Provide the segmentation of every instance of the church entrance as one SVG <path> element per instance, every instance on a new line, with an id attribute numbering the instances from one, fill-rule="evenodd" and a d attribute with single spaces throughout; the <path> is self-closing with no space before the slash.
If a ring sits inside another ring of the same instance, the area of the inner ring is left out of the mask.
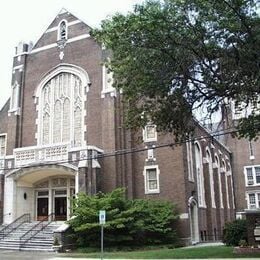
<path id="1" fill-rule="evenodd" d="M 50 166 L 48 165 L 44 165 L 40 166 L 19 170 L 15 173 L 5 177 L 5 213 L 9 213 L 4 216 L 4 223 L 10 223 L 24 214 L 30 214 L 30 219 L 33 221 L 54 220 L 55 218 L 60 221 L 67 221 L 72 215 L 72 211 L 71 207 L 72 203 L 72 199 L 75 195 L 75 193 L 78 189 L 78 174 L 76 170 L 65 166 L 55 165 Z"/>
<path id="2" fill-rule="evenodd" d="M 40 221 L 45 219 L 48 215 L 52 214 L 56 221 L 65 221 L 70 218 L 70 202 L 75 193 L 75 178 L 67 177 L 51 177 L 39 182 L 34 185 L 36 194 L 36 220 Z"/>

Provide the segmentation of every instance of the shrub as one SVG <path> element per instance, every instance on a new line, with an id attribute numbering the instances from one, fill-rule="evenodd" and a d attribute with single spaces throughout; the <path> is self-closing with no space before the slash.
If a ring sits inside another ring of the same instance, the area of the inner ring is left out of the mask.
<path id="1" fill-rule="evenodd" d="M 75 217 L 69 221 L 78 238 L 78 246 L 100 246 L 100 240 L 99 210 L 106 210 L 106 223 L 104 226 L 104 244 L 111 247 L 130 246 L 138 246 L 155 244 L 174 243 L 176 240 L 176 234 L 174 226 L 177 215 L 175 207 L 172 203 L 164 201 L 146 200 L 145 199 L 131 200 L 125 198 L 125 189 L 117 189 L 112 192 L 106 194 L 100 193 L 93 196 L 89 196 L 85 194 L 80 194 L 73 202 L 73 210 Z"/>
<path id="2" fill-rule="evenodd" d="M 226 223 L 224 229 L 223 233 L 224 235 L 223 241 L 226 245 L 233 246 L 238 246 L 240 241 L 243 240 L 247 241 L 247 224 L 246 220 L 238 219 L 240 220 L 235 220 L 232 222 Z"/>

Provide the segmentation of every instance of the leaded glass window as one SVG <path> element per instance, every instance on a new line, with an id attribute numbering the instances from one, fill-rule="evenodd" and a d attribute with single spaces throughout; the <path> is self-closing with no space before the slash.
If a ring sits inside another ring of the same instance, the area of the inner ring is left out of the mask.
<path id="1" fill-rule="evenodd" d="M 50 144 L 64 142 L 70 143 L 75 146 L 82 146 L 83 131 L 82 94 L 83 90 L 82 83 L 79 77 L 71 73 L 59 73 L 53 78 L 42 88 L 41 97 L 41 121 L 40 125 L 41 133 L 40 144 Z"/>

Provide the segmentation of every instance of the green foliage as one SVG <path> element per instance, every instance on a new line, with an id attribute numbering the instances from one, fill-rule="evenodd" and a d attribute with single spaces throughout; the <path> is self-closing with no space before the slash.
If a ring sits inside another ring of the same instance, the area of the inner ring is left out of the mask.
<path id="1" fill-rule="evenodd" d="M 242 102 L 246 104 L 253 103 L 259 106 L 260 78 L 260 19 L 256 0 L 232 0 L 216 1 L 194 0 L 152 0 L 136 6 L 134 10 L 126 15 L 117 14 L 111 18 L 103 21 L 100 30 L 93 30 L 92 35 L 114 53 L 107 65 L 114 74 L 115 81 L 114 86 L 123 90 L 125 102 L 128 106 L 127 113 L 128 126 L 133 127 L 143 126 L 149 121 L 155 122 L 159 130 L 166 130 L 174 133 L 178 136 L 182 136 L 191 129 L 190 121 L 192 111 L 202 106 L 206 106 L 209 116 L 225 104 L 227 100 L 232 100 L 238 103 Z M 253 137 L 260 131 L 260 122 L 257 109 L 252 115 L 255 120 L 245 118 L 237 125 L 241 135 Z"/>
<path id="2" fill-rule="evenodd" d="M 78 236 L 78 246 L 100 246 L 100 239 L 99 210 L 106 210 L 106 223 L 104 226 L 105 237 L 104 235 L 104 243 L 108 246 L 129 246 L 153 244 L 173 243 L 176 238 L 176 233 L 174 227 L 174 222 L 177 218 L 177 214 L 175 208 L 171 203 L 163 201 L 145 200 L 129 200 L 125 198 L 125 193 L 124 189 L 117 189 L 112 192 L 106 194 L 100 193 L 94 196 L 89 196 L 85 194 L 80 194 L 74 201 L 74 213 L 75 217 L 69 221 L 72 227 Z"/>
<path id="3" fill-rule="evenodd" d="M 235 220 L 232 222 L 226 223 L 224 229 L 224 237 L 223 241 L 226 245 L 233 246 L 238 246 L 241 240 L 246 241 L 247 241 L 247 224 L 246 220 L 242 220 L 238 219 L 239 220 Z"/>

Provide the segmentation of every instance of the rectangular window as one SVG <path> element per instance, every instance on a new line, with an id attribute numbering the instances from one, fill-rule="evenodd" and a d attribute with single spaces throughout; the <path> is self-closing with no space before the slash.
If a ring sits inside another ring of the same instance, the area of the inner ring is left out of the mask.
<path id="1" fill-rule="evenodd" d="M 3 156 L 7 155 L 6 154 L 6 135 L 1 135 L 0 138 L 0 157 Z"/>
<path id="2" fill-rule="evenodd" d="M 255 194 L 253 193 L 249 194 L 248 193 L 249 203 L 249 209 L 255 209 L 256 207 L 256 201 Z"/>
<path id="3" fill-rule="evenodd" d="M 148 160 L 153 160 L 154 158 L 154 149 L 148 149 Z"/>
<path id="4" fill-rule="evenodd" d="M 259 184 L 260 184 L 260 167 L 255 167 L 256 183 Z"/>
<path id="5" fill-rule="evenodd" d="M 144 142 L 148 142 L 157 141 L 157 137 L 156 126 L 154 125 L 148 125 L 146 126 L 145 127 L 145 128 L 143 132 L 143 138 Z"/>
<path id="6" fill-rule="evenodd" d="M 55 190 L 55 195 L 66 195 L 67 194 L 67 190 Z"/>
<path id="7" fill-rule="evenodd" d="M 159 193 L 159 170 L 157 165 L 152 165 L 154 166 L 145 166 L 144 172 L 145 188 L 145 192 L 146 194 L 153 193 Z"/>
<path id="8" fill-rule="evenodd" d="M 157 190 L 158 188 L 157 178 L 156 169 L 151 169 L 147 170 L 147 178 L 148 188 L 150 191 L 153 190 Z"/>
<path id="9" fill-rule="evenodd" d="M 257 208 L 259 208 L 260 206 L 260 193 L 257 193 L 257 200 L 258 204 L 257 202 Z"/>
<path id="10" fill-rule="evenodd" d="M 252 192 L 247 194 L 248 200 L 248 209 L 259 209 L 260 207 L 260 193 L 259 191 L 257 192 Z"/>
<path id="11" fill-rule="evenodd" d="M 189 140 L 186 144 L 187 158 L 188 174 L 189 181 L 194 181 L 193 164 L 193 159 L 192 146 L 192 142 Z"/>
<path id="12" fill-rule="evenodd" d="M 259 165 L 257 166 L 251 166 L 245 167 L 245 172 L 246 184 L 247 186 L 256 185 L 260 185 L 260 167 Z"/>
<path id="13" fill-rule="evenodd" d="M 252 168 L 248 168 L 246 169 L 247 177 L 247 184 L 249 185 L 253 185 L 254 183 L 253 173 Z"/>
<path id="14" fill-rule="evenodd" d="M 249 157 L 250 159 L 254 159 L 255 158 L 254 155 L 254 149 L 253 144 L 250 140 L 249 143 Z"/>
<path id="15" fill-rule="evenodd" d="M 45 197 L 49 195 L 49 191 L 38 191 L 37 193 L 38 197 Z"/>

